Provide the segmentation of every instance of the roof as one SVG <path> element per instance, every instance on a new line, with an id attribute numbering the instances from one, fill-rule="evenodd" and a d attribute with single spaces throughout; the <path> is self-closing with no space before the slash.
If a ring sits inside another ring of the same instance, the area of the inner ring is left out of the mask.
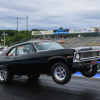
<path id="1" fill-rule="evenodd" d="M 20 45 L 31 43 L 42 42 L 54 42 L 50 40 L 38 40 L 36 41 L 32 41 L 20 43 L 12 46 L 10 47 L 14 47 Z"/>

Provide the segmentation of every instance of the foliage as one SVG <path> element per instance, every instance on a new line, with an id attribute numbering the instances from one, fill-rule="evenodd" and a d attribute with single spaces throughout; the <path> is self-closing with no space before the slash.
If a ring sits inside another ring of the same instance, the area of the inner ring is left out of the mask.
<path id="1" fill-rule="evenodd" d="M 1 34 L 5 32 L 4 31 L 6 32 L 5 33 L 9 34 L 5 36 L 5 45 L 9 45 L 10 47 L 10 43 L 11 44 L 18 41 L 28 37 L 31 36 L 31 32 L 29 31 L 25 31 L 21 30 L 23 31 L 12 30 L 0 30 L 0 39 L 3 39 L 4 41 L 4 36 Z M 4 44 L 4 42 L 2 41 L 0 41 L 0 44 Z"/>
<path id="2" fill-rule="evenodd" d="M 5 31 L 5 33 L 9 34 L 5 36 L 5 45 L 8 45 L 9 46 L 15 42 L 17 42 L 21 40 L 31 36 L 31 32 L 34 31 L 44 31 L 44 29 L 33 29 L 29 31 L 30 30 L 26 30 L 28 31 L 24 30 L 19 31 L 15 30 L 0 30 L 0 40 L 3 39 L 4 41 L 4 36 L 2 35 L 4 32 Z M 3 46 L 4 42 L 2 41 L 0 41 L 0 45 L 1 43 Z M 35 37 L 34 35 L 33 38 Z"/>
<path id="3" fill-rule="evenodd" d="M 60 27 L 59 30 L 63 30 L 63 27 Z"/>

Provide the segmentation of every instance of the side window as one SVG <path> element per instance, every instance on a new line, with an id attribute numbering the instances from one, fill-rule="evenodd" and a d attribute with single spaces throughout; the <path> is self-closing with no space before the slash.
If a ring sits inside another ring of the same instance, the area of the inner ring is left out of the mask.
<path id="1" fill-rule="evenodd" d="M 9 56 L 15 56 L 15 54 L 16 48 L 14 48 L 6 55 Z"/>
<path id="2" fill-rule="evenodd" d="M 17 55 L 26 54 L 31 53 L 36 51 L 34 50 L 31 44 L 25 44 L 27 45 L 22 45 L 17 47 Z"/>

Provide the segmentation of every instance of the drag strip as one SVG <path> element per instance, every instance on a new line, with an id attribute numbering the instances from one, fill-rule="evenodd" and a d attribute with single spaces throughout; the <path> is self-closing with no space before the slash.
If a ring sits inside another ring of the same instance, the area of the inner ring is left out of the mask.
<path id="1" fill-rule="evenodd" d="M 36 81 L 31 81 L 25 76 L 24 76 L 21 78 L 19 78 L 13 79 L 12 83 L 8 85 L 0 84 L 0 100 L 85 100 L 100 100 L 100 79 L 98 78 L 87 78 L 83 76 L 80 76 L 72 75 L 70 82 L 64 85 L 60 85 L 54 82 L 50 76 L 48 77 L 45 75 L 41 75 L 39 79 Z"/>
<path id="2" fill-rule="evenodd" d="M 80 73 L 82 72 L 77 72 L 74 74 L 72 75 L 80 76 L 84 76 Z M 99 78 L 100 78 L 100 72 L 95 75 L 92 77 Z"/>

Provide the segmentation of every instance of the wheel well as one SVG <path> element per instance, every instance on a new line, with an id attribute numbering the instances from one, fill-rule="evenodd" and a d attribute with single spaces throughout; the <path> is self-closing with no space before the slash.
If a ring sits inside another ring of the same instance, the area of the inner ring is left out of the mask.
<path id="1" fill-rule="evenodd" d="M 70 68 L 71 68 L 67 61 L 65 59 L 61 58 L 54 58 L 52 59 L 48 62 L 49 71 L 50 69 L 51 71 L 52 66 L 56 63 L 58 62 L 62 62 L 68 66 Z"/>

